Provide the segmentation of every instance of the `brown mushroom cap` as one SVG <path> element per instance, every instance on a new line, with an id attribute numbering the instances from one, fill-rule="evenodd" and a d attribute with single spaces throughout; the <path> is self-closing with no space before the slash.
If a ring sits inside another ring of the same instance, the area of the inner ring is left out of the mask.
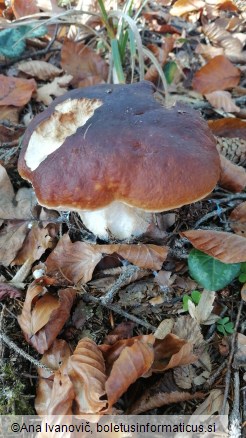
<path id="1" fill-rule="evenodd" d="M 94 210 L 101 209 L 116 201 L 151 212 L 159 212 L 182 206 L 203 198 L 211 192 L 219 179 L 220 169 L 220 162 L 215 140 L 206 123 L 196 111 L 183 105 L 177 105 L 168 109 L 162 106 L 154 97 L 155 87 L 147 81 L 129 85 L 101 85 L 73 90 L 56 99 L 48 108 L 30 123 L 23 138 L 18 167 L 20 175 L 32 183 L 40 204 L 49 208 L 58 208 L 64 210 Z"/>

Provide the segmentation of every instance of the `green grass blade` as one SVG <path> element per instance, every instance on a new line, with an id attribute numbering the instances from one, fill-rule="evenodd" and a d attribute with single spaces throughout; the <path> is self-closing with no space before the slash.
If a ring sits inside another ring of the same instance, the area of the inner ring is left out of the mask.
<path id="1" fill-rule="evenodd" d="M 113 62 L 117 77 L 119 83 L 125 83 L 125 79 L 123 70 L 121 60 L 119 49 L 118 42 L 116 39 L 112 39 L 111 41 L 112 55 Z"/>

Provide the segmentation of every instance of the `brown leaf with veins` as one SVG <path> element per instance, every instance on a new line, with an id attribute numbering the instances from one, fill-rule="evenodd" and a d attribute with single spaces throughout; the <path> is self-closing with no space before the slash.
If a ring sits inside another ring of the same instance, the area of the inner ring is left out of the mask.
<path id="1" fill-rule="evenodd" d="M 21 315 L 18 317 L 18 321 L 27 342 L 33 346 L 39 353 L 43 354 L 49 348 L 56 338 L 70 315 L 70 311 L 76 296 L 76 291 L 71 288 L 63 289 L 58 292 L 59 299 L 46 292 L 47 292 L 46 288 L 38 285 L 34 282 L 28 288 Z M 53 298 L 47 298 L 51 296 Z"/>
<path id="2" fill-rule="evenodd" d="M 57 97 L 63 95 L 67 90 L 67 88 L 70 83 L 72 79 L 72 75 L 64 75 L 60 77 L 56 77 L 51 83 L 47 83 L 37 89 L 36 98 L 38 102 L 42 101 L 45 105 L 49 105 L 53 100 L 53 96 Z"/>
<path id="3" fill-rule="evenodd" d="M 246 140 L 246 121 L 236 118 L 221 118 L 223 119 L 213 120 L 209 120 L 208 123 L 209 127 L 213 133 L 214 135 L 223 137 L 234 138 L 238 137 L 239 138 Z"/>
<path id="4" fill-rule="evenodd" d="M 140 244 L 136 245 L 132 244 L 114 244 L 110 245 L 96 245 L 97 248 L 103 253 L 111 254 L 116 253 L 118 254 L 131 263 L 138 266 L 143 269 L 160 270 L 167 256 L 168 252 L 168 248 L 164 246 L 160 246 L 151 244 Z"/>
<path id="5" fill-rule="evenodd" d="M 242 202 L 244 203 L 239 204 L 231 213 L 229 217 L 230 225 L 234 232 L 239 235 L 243 237 L 246 237 L 246 202 Z"/>
<path id="6" fill-rule="evenodd" d="M 65 39 L 62 47 L 61 54 L 61 65 L 64 70 L 69 74 L 73 76 L 72 85 L 75 87 L 82 87 L 91 86 L 97 84 L 103 83 L 107 80 L 108 74 L 108 66 L 106 63 L 94 50 L 87 46 L 82 42 L 74 41 L 69 39 Z"/>
<path id="7" fill-rule="evenodd" d="M 46 260 L 47 274 L 52 275 L 59 279 L 65 278 L 73 283 L 81 282 L 86 283 L 91 280 L 94 269 L 104 255 L 102 254 L 111 254 L 116 253 L 125 259 L 141 268 L 156 270 L 160 270 L 168 252 L 168 247 L 153 245 L 152 244 L 146 245 L 142 244 L 138 245 L 119 244 L 105 245 L 96 245 L 83 242 L 79 242 L 72 243 L 68 234 L 64 234 L 55 248 Z"/>
<path id="8" fill-rule="evenodd" d="M 185 365 L 196 362 L 198 358 L 193 353 L 193 345 L 185 340 L 180 338 L 174 334 L 170 333 L 165 338 L 161 340 L 157 339 L 154 345 L 154 361 L 151 368 L 151 371 L 159 373 L 178 366 Z"/>
<path id="9" fill-rule="evenodd" d="M 46 249 L 54 247 L 54 242 L 50 236 L 48 230 L 45 228 L 41 228 L 37 225 L 34 225 L 29 232 L 24 242 L 22 247 L 15 258 L 12 262 L 13 265 L 20 265 L 24 263 L 27 259 L 31 259 L 33 261 L 39 260 L 46 250 Z"/>
<path id="10" fill-rule="evenodd" d="M 246 241 L 243 237 L 230 233 L 226 232 L 203 230 L 192 230 L 181 233 L 181 235 L 186 237 L 192 244 L 195 248 L 225 263 L 238 263 L 246 261 Z"/>
<path id="11" fill-rule="evenodd" d="M 246 186 L 246 171 L 243 167 L 236 165 L 231 162 L 221 154 L 220 153 L 221 171 L 219 185 L 224 188 L 233 192 L 241 192 Z"/>
<path id="12" fill-rule="evenodd" d="M 38 368 L 37 370 L 39 377 L 37 389 L 36 393 L 35 406 L 38 415 L 49 415 L 49 406 L 51 402 L 51 396 L 53 385 L 54 377 L 55 373 L 61 366 L 65 364 L 72 353 L 68 345 L 65 340 L 59 339 L 55 339 L 50 349 L 45 352 L 41 360 L 41 362 L 55 372 L 52 372 L 48 372 L 45 368 Z"/>
<path id="13" fill-rule="evenodd" d="M 34 79 L 23 79 L 11 77 L 3 76 L 5 75 L 0 75 L 0 106 L 11 105 L 17 107 L 21 107 L 27 104 L 31 98 L 34 91 L 36 91 L 36 83 Z"/>
<path id="14" fill-rule="evenodd" d="M 31 61 L 26 61 L 21 63 L 17 66 L 19 71 L 23 72 L 28 75 L 39 79 L 45 81 L 53 78 L 59 76 L 62 72 L 63 70 L 58 68 L 55 66 L 47 62 L 38 60 L 33 60 Z"/>
<path id="15" fill-rule="evenodd" d="M 95 342 L 88 338 L 82 338 L 79 342 L 72 356 L 68 359 L 67 364 L 64 365 L 63 369 L 65 369 L 72 383 L 75 392 L 74 407 L 74 414 L 95 414 L 101 412 L 106 408 L 107 402 L 105 399 L 105 385 L 106 379 L 104 359 L 102 354 Z"/>
<path id="16" fill-rule="evenodd" d="M 0 301 L 8 297 L 12 299 L 14 298 L 18 298 L 22 296 L 22 292 L 16 288 L 7 283 L 4 283 L 0 282 Z"/>
<path id="17" fill-rule="evenodd" d="M 79 242 L 72 243 L 68 234 L 64 234 L 59 241 L 56 247 L 49 256 L 46 261 L 47 270 L 47 274 L 59 279 L 65 278 L 75 284 L 79 282 L 87 283 L 91 279 L 95 267 L 102 258 L 102 254 L 96 249 L 97 245 L 93 245 L 83 242 Z"/>
<path id="18" fill-rule="evenodd" d="M 123 349 L 119 356 L 113 364 L 110 374 L 106 382 L 106 392 L 108 397 L 109 407 L 112 407 L 126 390 L 139 378 L 148 372 L 154 360 L 154 351 L 153 349 L 154 337 L 150 335 L 151 336 L 143 338 L 148 342 L 143 342 L 143 340 L 136 339 L 132 345 Z"/>
<path id="19" fill-rule="evenodd" d="M 26 16 L 32 15 L 40 12 L 39 8 L 37 6 L 36 0 L 11 0 L 11 7 L 12 7 L 15 18 L 20 18 Z"/>
<path id="20" fill-rule="evenodd" d="M 208 63 L 195 73 L 192 83 L 193 89 L 203 94 L 210 93 L 217 90 L 223 90 L 230 89 L 238 85 L 240 78 L 240 70 L 233 65 L 224 55 L 219 55 L 210 60 Z"/>
<path id="21" fill-rule="evenodd" d="M 158 382 L 148 386 L 148 387 L 143 393 L 140 398 L 137 399 L 127 412 L 128 415 L 138 415 L 149 410 L 153 409 L 173 403 L 179 403 L 185 401 L 203 398 L 206 396 L 200 392 L 196 392 L 192 394 L 188 392 L 181 391 L 175 383 L 173 377 L 172 373 L 168 370 L 161 378 Z"/>
<path id="22" fill-rule="evenodd" d="M 232 99 L 231 94 L 227 91 L 226 91 L 217 90 L 210 93 L 206 93 L 205 96 L 208 101 L 213 107 L 217 109 L 221 109 L 227 112 L 240 112 L 240 107 L 235 104 Z"/>
<path id="23" fill-rule="evenodd" d="M 188 13 L 200 10 L 206 6 L 205 2 L 201 0 L 177 0 L 174 4 L 170 10 L 170 14 L 179 17 Z"/>

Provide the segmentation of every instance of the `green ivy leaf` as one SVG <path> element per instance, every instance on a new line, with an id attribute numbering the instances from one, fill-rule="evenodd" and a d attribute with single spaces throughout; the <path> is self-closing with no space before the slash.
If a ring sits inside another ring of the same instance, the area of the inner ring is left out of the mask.
<path id="1" fill-rule="evenodd" d="M 237 277 L 240 271 L 241 263 L 231 264 L 226 264 L 196 249 L 192 249 L 189 255 L 188 260 L 189 273 L 195 280 L 207 290 L 216 291 L 221 289 L 230 284 L 233 279 Z"/>

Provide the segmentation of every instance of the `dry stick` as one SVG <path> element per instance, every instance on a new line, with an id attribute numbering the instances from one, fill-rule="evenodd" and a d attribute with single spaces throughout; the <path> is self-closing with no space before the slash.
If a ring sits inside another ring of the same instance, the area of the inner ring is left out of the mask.
<path id="1" fill-rule="evenodd" d="M 217 378 L 218 377 L 219 377 L 221 373 L 226 366 L 227 364 L 226 362 L 222 362 L 222 363 L 219 367 L 210 377 L 206 382 L 204 386 L 205 391 L 206 390 L 209 390 L 210 388 L 214 383 Z"/>
<path id="2" fill-rule="evenodd" d="M 2 332 L 0 332 L 0 340 L 2 340 L 8 347 L 13 349 L 16 353 L 21 355 L 22 357 L 30 362 L 35 366 L 39 368 L 45 369 L 45 370 L 50 372 L 51 373 L 55 372 L 50 368 L 46 366 L 31 356 L 23 350 L 16 345 L 7 335 Z"/>
<path id="3" fill-rule="evenodd" d="M 116 294 L 120 289 L 125 282 L 125 280 L 129 279 L 132 275 L 140 269 L 139 267 L 131 265 L 127 265 L 129 266 L 123 267 L 122 273 L 114 283 L 113 285 L 104 296 L 100 298 L 102 304 L 105 305 L 112 302 L 113 299 Z"/>
<path id="4" fill-rule="evenodd" d="M 156 331 L 156 327 L 132 315 L 127 312 L 124 311 L 117 306 L 113 304 L 105 304 L 100 300 L 102 299 L 93 296 L 89 294 L 83 294 L 83 297 L 82 297 L 85 302 L 90 302 L 95 303 L 99 305 L 101 305 L 126 318 L 138 324 L 143 326 L 149 330 L 154 331 Z"/>
<path id="5" fill-rule="evenodd" d="M 230 355 L 227 364 L 227 371 L 225 379 L 225 384 L 224 397 L 222 406 L 220 414 L 225 416 L 226 405 L 229 392 L 231 376 L 231 367 L 234 354 L 236 345 L 237 334 L 237 330 L 239 323 L 244 302 L 245 301 L 241 300 L 238 311 L 234 332 L 232 336 L 231 347 Z"/>
<path id="6" fill-rule="evenodd" d="M 232 412 L 230 416 L 230 436 L 234 438 L 240 438 L 241 436 L 241 426 L 240 405 L 240 385 L 239 372 L 237 369 L 234 374 L 234 391 L 233 408 Z"/>

